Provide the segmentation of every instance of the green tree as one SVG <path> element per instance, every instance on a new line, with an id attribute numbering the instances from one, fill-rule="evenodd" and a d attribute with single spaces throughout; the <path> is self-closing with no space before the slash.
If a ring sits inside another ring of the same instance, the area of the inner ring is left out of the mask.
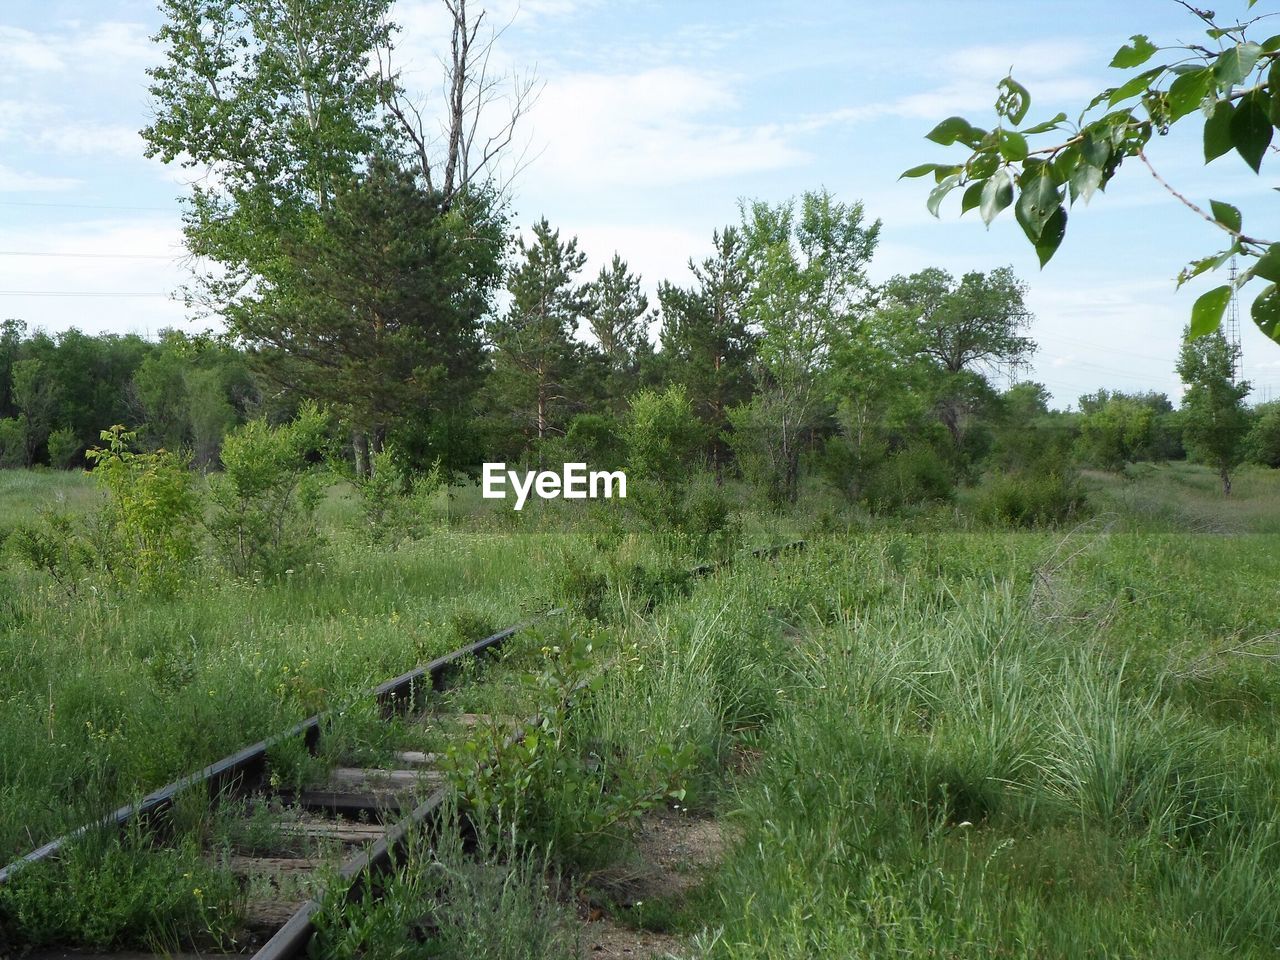
<path id="1" fill-rule="evenodd" d="M 742 416 L 733 423 L 753 430 L 752 444 L 771 448 L 759 461 L 774 463 L 779 471 L 771 490 L 774 496 L 793 503 L 798 493 L 799 457 L 822 396 L 820 386 L 836 325 L 863 307 L 868 290 L 865 270 L 879 238 L 880 222 L 865 225 L 862 203 L 844 204 L 825 191 L 805 193 L 797 205 L 794 200 L 774 206 L 759 201 L 743 208 L 743 253 L 747 283 L 744 316 L 757 333 L 758 377 L 761 394 L 754 416 Z"/>
<path id="2" fill-rule="evenodd" d="M 885 285 L 880 309 L 904 353 L 919 359 L 935 372 L 929 385 L 938 415 L 958 449 L 964 442 L 966 423 L 981 406 L 994 398 L 987 376 L 999 370 L 1011 373 L 1029 360 L 1036 343 L 1023 334 L 1032 320 L 1024 302 L 1025 287 L 1006 266 L 987 273 L 969 272 L 957 283 L 948 272 L 932 267 L 912 275 L 894 277 Z"/>
<path id="3" fill-rule="evenodd" d="M 1100 390 L 1095 393 L 1081 397 L 1080 442 L 1081 453 L 1085 459 L 1103 470 L 1121 471 L 1127 463 L 1153 459 L 1156 446 L 1157 411 L 1154 405 L 1144 401 L 1144 397 Z"/>
<path id="4" fill-rule="evenodd" d="M 211 174 L 194 188 L 183 220 L 188 248 L 217 267 L 195 276 L 188 300 L 226 317 L 231 332 L 248 345 L 275 377 L 312 398 L 334 402 L 353 420 L 358 458 L 370 433 L 375 448 L 390 424 L 409 415 L 406 408 L 434 390 L 429 402 L 465 402 L 476 375 L 476 296 L 488 294 L 503 251 L 501 219 L 488 178 L 498 163 L 526 101 L 528 85 L 517 87 L 508 120 L 496 126 L 481 122 L 485 107 L 499 95 L 501 84 L 487 69 L 493 43 L 480 35 L 485 15 L 471 16 L 465 0 L 445 0 L 454 29 L 447 68 L 443 147 L 436 152 L 423 134 L 423 117 L 409 102 L 391 65 L 395 27 L 388 16 L 391 0 L 314 0 L 304 3 L 269 0 L 161 0 L 164 23 L 155 40 L 166 50 L 165 62 L 149 71 L 156 118 L 143 132 L 150 155 Z M 457 375 L 457 392 L 441 391 L 441 377 Z M 473 329 L 459 331 L 456 320 L 467 317 Z M 443 240 L 463 249 L 441 250 Z M 459 376 L 463 360 L 473 368 Z"/>
<path id="5" fill-rule="evenodd" d="M 45 444 L 52 429 L 58 404 L 57 385 L 49 373 L 44 361 L 34 358 L 17 361 L 12 368 L 12 392 L 22 425 L 25 444 L 24 464 L 28 466 L 35 462 L 38 452 Z"/>
<path id="6" fill-rule="evenodd" d="M 1227 341 L 1220 330 L 1192 341 L 1189 329 L 1177 363 L 1177 372 L 1187 388 L 1183 398 L 1184 437 L 1191 455 L 1217 469 L 1222 482 L 1224 495 L 1231 493 L 1231 472 L 1245 458 L 1244 441 L 1250 426 L 1249 417 L 1243 402 L 1250 389 L 1249 383 L 1234 379 L 1239 348 Z"/>
<path id="7" fill-rule="evenodd" d="M 1246 439 L 1247 458 L 1254 462 L 1273 468 L 1280 468 L 1280 400 L 1257 406 L 1253 412 L 1254 420 Z"/>
<path id="8" fill-rule="evenodd" d="M 657 290 L 662 316 L 660 359 L 666 378 L 684 385 L 697 414 L 708 427 L 710 460 L 719 480 L 728 450 L 723 435 L 729 424 L 728 409 L 749 399 L 752 389 L 750 362 L 754 354 L 754 339 L 744 314 L 747 280 L 742 254 L 742 232 L 731 225 L 713 235 L 714 253 L 699 263 L 688 261 L 696 283 L 687 289 L 664 281 Z"/>
<path id="9" fill-rule="evenodd" d="M 572 387 L 582 359 L 581 345 L 574 340 L 574 333 L 589 303 L 587 289 L 578 279 L 586 259 L 574 237 L 564 242 L 544 217 L 532 227 L 532 240 L 518 239 L 519 260 L 509 277 L 510 306 L 490 327 L 493 355 L 492 392 L 498 403 L 514 417 L 516 426 L 526 439 L 538 442 L 562 432 L 573 403 Z"/>
<path id="10" fill-rule="evenodd" d="M 1280 119 L 1280 34 L 1257 40 L 1255 35 L 1270 28 L 1271 13 L 1233 21 L 1217 20 L 1215 13 L 1183 3 L 1207 34 L 1208 39 L 1161 46 L 1138 34 L 1116 52 L 1109 65 L 1128 74 L 1115 85 L 1100 92 L 1072 123 L 1065 113 L 1024 125 L 1032 103 L 1028 90 L 1009 75 L 997 85 L 996 124 L 990 131 L 957 116 L 941 121 L 927 138 L 946 147 L 960 142 L 971 153 L 963 163 L 924 163 L 903 173 L 908 177 L 934 176 L 935 184 L 927 206 L 936 216 L 943 199 L 954 190 L 962 190 L 961 211 L 976 209 L 987 224 L 1009 206 L 1044 266 L 1061 244 L 1068 224 L 1067 202 L 1086 201 L 1107 185 L 1126 160 L 1138 159 L 1189 211 L 1215 225 L 1226 236 L 1226 249 L 1192 262 L 1180 275 L 1178 284 L 1223 266 L 1234 257 L 1245 258 L 1246 266 L 1235 282 L 1237 290 L 1257 277 L 1264 283 L 1252 306 L 1252 317 L 1266 336 L 1280 340 L 1280 242 L 1246 231 L 1242 211 L 1230 204 L 1211 199 L 1206 206 L 1185 196 L 1161 177 L 1146 154 L 1153 137 L 1166 135 L 1175 124 L 1201 123 L 1205 164 L 1233 152 L 1259 174 Z M 1200 295 L 1192 309 L 1190 332 L 1195 338 L 1217 330 L 1234 290 L 1228 283 Z"/>
<path id="11" fill-rule="evenodd" d="M 586 313 L 590 330 L 606 363 L 606 396 L 616 404 L 635 389 L 641 357 L 651 350 L 647 329 L 654 318 L 650 312 L 648 297 L 641 291 L 641 277 L 630 272 L 627 263 L 615 252 L 610 264 L 602 269 L 587 289 Z"/>
<path id="12" fill-rule="evenodd" d="M 386 437 L 415 422 L 449 419 L 469 407 L 482 378 L 481 318 L 489 311 L 501 274 L 499 255 L 504 245 L 502 221 L 480 196 L 446 207 L 441 197 L 421 187 L 415 175 L 384 159 L 375 159 L 369 168 L 336 196 L 318 218 L 318 230 L 282 243 L 281 259 L 289 262 L 274 289 L 272 313 L 231 311 L 240 336 L 250 345 L 267 377 L 336 411 L 376 453 Z"/>

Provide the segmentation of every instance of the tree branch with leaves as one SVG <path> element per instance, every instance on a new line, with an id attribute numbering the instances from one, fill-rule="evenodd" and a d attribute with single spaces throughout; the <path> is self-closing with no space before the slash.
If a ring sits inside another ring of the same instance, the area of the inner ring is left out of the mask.
<path id="1" fill-rule="evenodd" d="M 933 177 L 935 182 L 926 205 L 936 217 L 944 198 L 960 189 L 962 214 L 975 208 L 988 226 L 1009 206 L 1044 267 L 1057 251 L 1067 232 L 1068 208 L 1106 188 L 1126 160 L 1137 159 L 1180 203 L 1221 230 L 1226 238 L 1225 248 L 1189 263 L 1178 275 L 1178 286 L 1239 258 L 1247 264 L 1232 281 L 1201 294 L 1193 306 L 1189 335 L 1199 337 L 1217 330 L 1233 293 L 1257 279 L 1264 284 L 1251 307 L 1253 320 L 1267 337 L 1280 341 L 1280 239 L 1245 230 L 1243 211 L 1228 203 L 1210 199 L 1207 210 L 1163 179 L 1146 154 L 1150 142 L 1177 124 L 1201 123 L 1205 164 L 1234 151 L 1256 174 L 1275 150 L 1271 143 L 1280 121 L 1280 33 L 1257 42 L 1252 36 L 1277 15 L 1273 13 L 1225 24 L 1212 13 L 1179 1 L 1204 27 L 1209 43 L 1178 43 L 1161 47 L 1144 35 L 1135 35 L 1114 54 L 1109 66 L 1128 73 L 1123 81 L 1098 93 L 1073 122 L 1064 113 L 1024 126 L 1031 108 L 1031 93 L 1010 75 L 998 82 L 995 126 L 988 131 L 958 116 L 941 121 L 926 137 L 941 146 L 963 145 L 971 154 L 961 163 L 925 163 L 907 170 L 902 177 Z"/>

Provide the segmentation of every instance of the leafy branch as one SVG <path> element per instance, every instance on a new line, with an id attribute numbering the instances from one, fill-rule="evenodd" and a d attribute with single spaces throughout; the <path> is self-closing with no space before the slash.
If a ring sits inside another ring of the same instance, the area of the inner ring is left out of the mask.
<path id="1" fill-rule="evenodd" d="M 1202 294 L 1192 309 L 1191 334 L 1194 338 L 1217 330 L 1233 292 L 1258 278 L 1266 283 L 1250 309 L 1255 322 L 1269 338 L 1280 340 L 1280 242 L 1245 233 L 1243 212 L 1231 204 L 1211 199 L 1206 210 L 1159 175 L 1145 152 L 1153 137 L 1166 135 L 1174 124 L 1201 117 L 1205 164 L 1234 151 L 1257 174 L 1272 151 L 1275 129 L 1280 126 L 1280 34 L 1255 43 L 1247 33 L 1271 14 L 1224 26 L 1214 21 L 1215 14 L 1176 0 L 1204 24 L 1215 47 L 1192 42 L 1159 47 L 1144 35 L 1135 35 L 1113 55 L 1110 67 L 1131 72 L 1123 82 L 1098 93 L 1072 124 L 1065 113 L 1022 127 L 1032 105 L 1029 91 L 1009 74 L 997 84 L 996 126 L 988 131 L 957 115 L 941 121 L 926 137 L 941 146 L 964 145 L 971 153 L 962 164 L 923 163 L 904 172 L 902 178 L 934 177 L 926 207 L 936 216 L 949 194 L 961 190 L 961 215 L 976 208 L 987 226 L 1009 207 L 1044 266 L 1054 256 L 1066 234 L 1069 208 L 1106 188 L 1126 159 L 1137 158 L 1177 201 L 1230 236 L 1227 248 L 1189 263 L 1177 276 L 1179 286 L 1238 257 L 1248 262 L 1232 281 Z M 1169 63 L 1146 66 L 1160 52 L 1176 52 Z"/>

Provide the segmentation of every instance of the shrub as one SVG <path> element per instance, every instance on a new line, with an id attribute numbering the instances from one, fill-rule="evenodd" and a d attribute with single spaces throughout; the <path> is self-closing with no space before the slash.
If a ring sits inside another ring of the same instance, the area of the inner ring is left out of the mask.
<path id="1" fill-rule="evenodd" d="M 1018 527 L 1052 526 L 1069 521 L 1085 512 L 1086 496 L 1074 471 L 1056 471 L 1049 472 L 1027 471 L 1019 473 L 997 475 L 988 479 L 981 489 L 975 505 L 975 516 L 984 523 Z"/>
<path id="2" fill-rule="evenodd" d="M 438 459 L 427 473 L 419 475 L 413 473 L 399 447 L 388 442 L 381 450 L 372 455 L 370 476 L 352 479 L 359 496 L 365 534 L 373 544 L 395 546 L 399 541 L 417 539 L 424 535 L 427 518 L 426 501 L 442 488 L 445 481 L 441 463 Z"/>
<path id="3" fill-rule="evenodd" d="M 68 427 L 63 427 L 53 431 L 48 438 L 48 448 L 50 465 L 57 469 L 70 469 L 74 464 L 82 449 L 82 445 L 74 430 Z"/>
<path id="4" fill-rule="evenodd" d="M 71 518 L 63 514 L 47 512 L 42 515 L 40 526 L 21 527 L 13 531 L 7 541 L 8 548 L 19 561 L 48 575 L 70 598 L 78 593 L 79 585 L 90 567 L 93 557 L 92 549 L 72 530 Z"/>
<path id="5" fill-rule="evenodd" d="M 871 472 L 864 494 L 864 500 L 870 508 L 878 512 L 895 513 L 906 507 L 933 502 L 947 502 L 954 498 L 955 486 L 951 468 L 935 449 L 926 445 L 911 445 L 895 453 L 876 466 Z"/>
<path id="6" fill-rule="evenodd" d="M 94 477 L 108 489 L 111 498 L 102 515 L 104 530 L 99 545 L 100 559 L 118 581 L 131 580 L 143 589 L 172 594 L 184 580 L 197 552 L 196 528 L 199 518 L 199 504 L 187 458 L 162 450 L 142 455 L 131 450 L 137 433 L 116 425 L 100 434 L 107 447 L 90 449 L 85 456 L 95 464 Z"/>
<path id="7" fill-rule="evenodd" d="M 637 513 L 641 521 L 651 529 L 668 530 L 680 527 L 682 519 L 681 509 L 688 480 L 706 437 L 703 425 L 697 418 L 683 386 L 674 385 L 661 394 L 647 390 L 633 396 L 621 433 L 626 448 L 629 486 L 627 504 Z"/>
<path id="8" fill-rule="evenodd" d="M 291 423 L 273 427 L 263 419 L 251 421 L 226 436 L 222 451 L 224 473 L 210 477 L 210 494 L 214 509 L 208 527 L 219 554 L 232 572 L 241 577 L 256 574 L 274 578 L 303 563 L 313 550 L 317 539 L 314 518 L 323 490 L 322 476 L 311 458 L 327 437 L 328 416 L 308 403 Z"/>
<path id="9" fill-rule="evenodd" d="M 0 418 L 0 468 L 15 468 L 27 465 L 27 430 L 25 416 L 14 418 Z"/>
<path id="10" fill-rule="evenodd" d="M 1273 468 L 1280 467 L 1280 401 L 1259 406 L 1255 411 L 1256 419 L 1248 434 L 1245 442 L 1248 460 Z"/>

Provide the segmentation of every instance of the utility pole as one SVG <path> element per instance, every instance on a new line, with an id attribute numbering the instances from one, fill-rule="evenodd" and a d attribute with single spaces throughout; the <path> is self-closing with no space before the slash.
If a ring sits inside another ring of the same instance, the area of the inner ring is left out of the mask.
<path id="1" fill-rule="evenodd" d="M 1232 380 L 1233 384 L 1238 383 L 1243 375 L 1243 364 L 1240 337 L 1240 329 L 1239 308 L 1237 288 L 1237 263 L 1236 258 L 1232 257 L 1230 268 L 1229 278 L 1231 293 L 1227 311 L 1225 336 L 1232 350 L 1233 363 Z"/>

